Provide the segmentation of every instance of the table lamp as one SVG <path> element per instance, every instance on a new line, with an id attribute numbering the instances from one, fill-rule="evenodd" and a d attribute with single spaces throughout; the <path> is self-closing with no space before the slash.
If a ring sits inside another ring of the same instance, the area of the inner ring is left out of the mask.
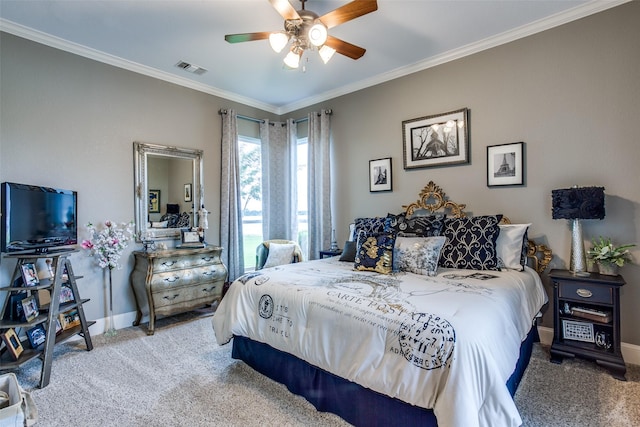
<path id="1" fill-rule="evenodd" d="M 571 230 L 572 238 L 570 262 L 570 270 L 574 275 L 581 276 L 587 276 L 585 249 L 582 234 L 582 228 L 580 220 L 585 219 L 598 219 L 602 220 L 605 216 L 604 197 L 604 187 L 580 187 L 575 186 L 571 188 L 552 190 L 552 215 L 553 219 L 566 219 L 571 220 Z"/>

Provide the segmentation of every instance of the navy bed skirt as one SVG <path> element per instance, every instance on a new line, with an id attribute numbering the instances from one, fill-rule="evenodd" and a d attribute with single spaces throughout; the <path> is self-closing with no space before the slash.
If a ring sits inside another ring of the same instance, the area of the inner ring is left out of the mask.
<path id="1" fill-rule="evenodd" d="M 368 389 L 316 367 L 292 355 L 273 348 L 266 344 L 251 340 L 245 337 L 235 336 L 233 340 L 232 357 L 243 361 L 257 371 L 276 381 L 285 385 L 293 393 L 303 396 L 320 411 L 335 413 L 348 422 L 356 426 L 393 426 L 397 425 L 430 426 L 437 426 L 437 420 L 432 410 L 418 407 Z M 515 370 L 507 382 L 507 386 L 513 397 L 530 359 L 534 342 L 539 342 L 538 329 L 534 326 L 521 346 L 519 359 Z"/>

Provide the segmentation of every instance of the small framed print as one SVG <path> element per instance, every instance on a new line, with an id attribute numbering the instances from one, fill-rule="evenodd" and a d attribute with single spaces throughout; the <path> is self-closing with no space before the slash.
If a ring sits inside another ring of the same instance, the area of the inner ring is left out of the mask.
<path id="1" fill-rule="evenodd" d="M 388 191 L 392 191 L 392 169 L 391 158 L 382 158 L 384 159 L 369 160 L 369 176 L 370 192 Z"/>
<path id="2" fill-rule="evenodd" d="M 184 201 L 187 202 L 191 202 L 192 200 L 192 184 L 190 183 L 186 184 L 184 184 Z"/>
<path id="3" fill-rule="evenodd" d="M 9 329 L 5 331 L 5 332 L 1 334 L 3 342 L 4 341 L 8 351 L 16 361 L 20 355 L 23 351 L 22 345 L 17 335 L 13 329 Z"/>
<path id="4" fill-rule="evenodd" d="M 36 326 L 26 331 L 26 332 L 31 348 L 35 349 L 46 341 L 46 333 L 43 325 L 40 324 Z"/>
<path id="5" fill-rule="evenodd" d="M 181 231 L 182 243 L 184 245 L 195 244 L 199 244 L 200 242 L 200 234 L 196 231 L 187 231 L 183 230 Z"/>
<path id="6" fill-rule="evenodd" d="M 148 209 L 149 213 L 160 213 L 160 199 L 161 191 L 159 190 L 149 190 L 149 204 Z"/>
<path id="7" fill-rule="evenodd" d="M 25 319 L 27 322 L 31 322 L 33 320 L 39 315 L 39 311 L 37 301 L 34 295 L 31 295 L 21 301 L 22 306 Z"/>
<path id="8" fill-rule="evenodd" d="M 509 186 L 524 185 L 524 142 L 517 142 L 506 144 L 496 145 L 487 147 L 487 186 L 491 187 L 496 186 Z"/>
<path id="9" fill-rule="evenodd" d="M 39 280 L 35 266 L 35 264 L 31 263 L 25 263 L 21 265 L 21 271 L 23 282 L 25 286 L 35 286 L 39 284 Z"/>

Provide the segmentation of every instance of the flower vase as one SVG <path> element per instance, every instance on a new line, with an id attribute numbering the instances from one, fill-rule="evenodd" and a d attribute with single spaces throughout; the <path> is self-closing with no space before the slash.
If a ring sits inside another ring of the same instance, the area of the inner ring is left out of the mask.
<path id="1" fill-rule="evenodd" d="M 107 337 L 112 337 L 118 334 L 114 323 L 113 304 L 112 279 L 112 269 L 110 268 L 108 269 L 109 283 L 109 321 L 108 328 L 103 335 Z"/>
<path id="2" fill-rule="evenodd" d="M 609 275 L 614 276 L 618 275 L 618 271 L 619 267 L 618 265 L 614 263 L 604 262 L 599 262 L 598 265 L 599 273 L 605 275 Z"/>

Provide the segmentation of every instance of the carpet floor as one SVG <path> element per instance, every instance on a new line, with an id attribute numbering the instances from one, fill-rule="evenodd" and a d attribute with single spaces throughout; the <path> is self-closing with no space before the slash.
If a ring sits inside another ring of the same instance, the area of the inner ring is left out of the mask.
<path id="1" fill-rule="evenodd" d="M 231 345 L 219 347 L 215 342 L 210 313 L 195 312 L 159 319 L 154 336 L 146 336 L 146 328 L 132 327 L 120 330 L 116 337 L 93 336 L 94 350 L 87 352 L 82 341 L 69 341 L 55 347 L 50 384 L 42 390 L 38 388 L 41 365 L 39 360 L 31 361 L 16 372 L 21 386 L 30 392 L 38 408 L 39 418 L 35 426 L 50 427 L 77 425 L 86 427 L 240 426 L 349 426 L 346 422 L 334 414 L 319 412 L 303 398 L 292 394 L 283 386 L 257 373 L 243 363 L 230 358 Z M 570 359 L 559 365 L 549 363 L 548 349 L 536 344 L 531 362 L 518 389 L 515 400 L 525 426 L 545 427 L 562 426 L 598 427 L 602 426 L 623 427 L 640 425 L 640 366 L 629 366 L 626 382 L 616 381 L 604 370 L 589 362 Z"/>

